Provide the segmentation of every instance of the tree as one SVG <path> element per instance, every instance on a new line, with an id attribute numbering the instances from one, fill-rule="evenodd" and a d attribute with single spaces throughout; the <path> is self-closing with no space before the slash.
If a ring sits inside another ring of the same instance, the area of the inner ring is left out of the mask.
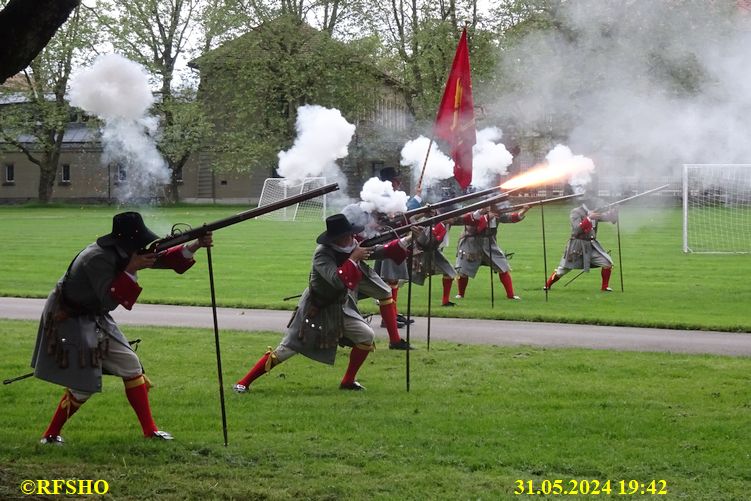
<path id="1" fill-rule="evenodd" d="M 214 147 L 219 156 L 218 163 L 221 168 L 243 170 L 266 169 L 272 174 L 270 167 L 277 164 L 277 152 L 290 146 L 294 137 L 298 107 L 307 103 L 338 108 L 350 121 L 354 121 L 360 111 L 374 104 L 373 88 L 378 80 L 384 78 L 370 57 L 373 52 L 372 40 L 366 39 L 357 43 L 345 44 L 331 38 L 329 34 L 313 28 L 300 20 L 296 15 L 284 15 L 264 23 L 242 36 L 206 54 L 194 62 L 202 75 L 199 95 L 207 104 L 209 114 L 214 118 L 218 132 Z"/>
<path id="2" fill-rule="evenodd" d="M 81 0 L 10 0 L 0 14 L 0 84 L 26 67 L 39 53 L 49 41 L 58 29 L 68 18 L 70 14 L 79 4 Z"/>
<path id="3" fill-rule="evenodd" d="M 484 19 L 478 11 L 478 0 L 441 0 L 437 2 L 428 0 L 391 0 L 385 10 L 382 2 L 371 0 L 367 11 L 371 29 L 381 36 L 387 53 L 381 63 L 386 71 L 401 81 L 410 109 L 417 119 L 426 122 L 434 119 L 461 31 L 464 26 L 468 28 L 473 80 L 473 88 L 477 87 L 490 72 L 495 64 L 494 46 L 492 33 L 484 29 Z"/>
<path id="4" fill-rule="evenodd" d="M 195 93 L 186 86 L 178 87 L 175 76 L 176 66 L 180 57 L 184 57 L 192 48 L 191 34 L 207 24 L 200 21 L 210 17 L 214 12 L 213 3 L 200 0 L 177 0 L 166 2 L 155 0 L 111 0 L 102 3 L 98 9 L 99 20 L 106 29 L 114 47 L 130 59 L 141 64 L 155 77 L 159 90 L 160 98 L 155 106 L 161 118 L 161 132 L 157 140 L 157 148 L 167 161 L 171 174 L 171 181 L 166 194 L 170 201 L 177 201 L 180 174 L 191 153 L 197 150 L 211 133 L 212 127 L 203 113 L 202 107 L 189 99 Z"/>
<path id="5" fill-rule="evenodd" d="M 65 132 L 72 110 L 65 97 L 74 60 L 85 58 L 96 32 L 90 18 L 82 8 L 78 7 L 74 11 L 70 19 L 57 33 L 23 73 L 24 79 L 23 91 L 12 91 L 23 96 L 23 102 L 0 109 L 0 134 L 6 146 L 21 151 L 30 161 L 38 166 L 40 171 L 38 197 L 40 202 L 48 203 L 51 199 Z"/>
<path id="6" fill-rule="evenodd" d="M 317 29 L 343 40 L 363 36 L 361 23 L 364 0 L 284 0 L 272 1 L 242 0 L 226 0 L 226 5 L 234 20 L 234 26 L 246 31 L 281 16 L 295 19 L 300 22 L 304 22 Z"/>

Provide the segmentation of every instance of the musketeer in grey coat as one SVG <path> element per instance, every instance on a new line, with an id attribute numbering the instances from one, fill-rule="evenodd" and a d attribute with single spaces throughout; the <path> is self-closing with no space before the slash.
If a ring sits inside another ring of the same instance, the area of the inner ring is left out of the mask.
<path id="1" fill-rule="evenodd" d="M 613 263 L 612 259 L 596 239 L 598 221 L 608 221 L 614 224 L 617 220 L 617 211 L 597 212 L 589 209 L 585 203 L 571 210 L 570 214 L 571 236 L 565 248 L 564 253 L 559 265 L 546 282 L 545 288 L 549 290 L 561 277 L 573 269 L 580 269 L 587 273 L 592 267 L 601 267 L 601 290 L 608 292 L 612 291 L 609 284 Z"/>
<path id="2" fill-rule="evenodd" d="M 136 252 L 159 238 L 146 227 L 138 212 L 126 212 L 114 216 L 112 232 L 101 237 L 78 254 L 48 297 L 43 310 L 31 364 L 36 377 L 66 387 L 64 394 L 42 439 L 42 443 L 63 443 L 60 431 L 67 420 L 94 393 L 102 391 L 102 374 L 116 375 L 123 379 L 127 397 L 139 420 L 144 436 L 165 439 L 172 439 L 169 433 L 158 430 L 151 414 L 147 392 L 150 385 L 144 374 L 140 361 L 109 312 L 121 305 L 130 311 L 142 290 L 137 281 L 137 271 L 147 268 L 169 268 L 181 274 L 194 264 L 193 255 L 200 247 L 210 246 L 212 241 L 210 233 L 196 241 L 171 248 L 159 255 L 152 253 L 140 254 Z"/>
<path id="3" fill-rule="evenodd" d="M 443 286 L 442 307 L 452 307 L 456 304 L 450 301 L 450 292 L 454 279 L 459 275 L 443 254 L 442 250 L 447 239 L 447 234 L 451 225 L 441 222 L 431 227 L 420 228 L 421 232 L 413 239 L 416 248 L 413 263 L 412 282 L 418 285 L 423 285 L 427 276 L 441 273 Z"/>
<path id="4" fill-rule="evenodd" d="M 458 299 L 464 298 L 469 277 L 474 278 L 481 265 L 491 266 L 492 270 L 498 272 L 500 280 L 505 290 L 508 299 L 517 300 L 521 299 L 514 292 L 510 271 L 511 269 L 506 256 L 497 243 L 498 223 L 516 223 L 522 220 L 530 207 L 526 206 L 515 212 L 504 212 L 503 207 L 499 207 L 494 210 L 481 209 L 472 213 L 465 214 L 462 218 L 465 226 L 464 231 L 459 240 L 455 268 L 459 275 L 458 284 Z"/>
<path id="5" fill-rule="evenodd" d="M 286 335 L 276 349 L 267 351 L 255 364 L 246 375 L 232 387 L 236 393 L 246 393 L 251 383 L 277 365 L 298 353 L 320 362 L 333 365 L 338 345 L 352 347 L 348 368 L 339 386 L 344 390 L 364 390 L 363 386 L 356 381 L 357 372 L 371 351 L 375 349 L 374 332 L 361 315 L 356 304 L 358 285 L 370 269 L 361 266 L 363 260 L 383 256 L 403 261 L 407 254 L 406 239 L 395 239 L 387 244 L 366 248 L 359 246 L 353 236 L 364 229 L 360 226 L 352 225 L 343 214 L 336 214 L 326 219 L 326 230 L 317 239 L 318 246 L 314 252 L 308 286 L 303 293 L 288 326 Z"/>

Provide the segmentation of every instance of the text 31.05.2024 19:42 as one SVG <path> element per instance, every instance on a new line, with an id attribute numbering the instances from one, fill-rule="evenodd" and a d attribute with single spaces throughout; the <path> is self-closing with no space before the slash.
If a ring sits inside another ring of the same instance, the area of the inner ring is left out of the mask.
<path id="1" fill-rule="evenodd" d="M 648 494 L 657 495 L 668 495 L 667 484 L 666 480 L 652 480 L 645 482 L 637 480 L 621 480 L 615 481 L 609 480 L 599 481 L 601 480 L 571 479 L 567 480 L 559 479 L 552 480 L 547 479 L 543 480 L 516 480 L 514 494 L 519 495 L 640 495 Z"/>

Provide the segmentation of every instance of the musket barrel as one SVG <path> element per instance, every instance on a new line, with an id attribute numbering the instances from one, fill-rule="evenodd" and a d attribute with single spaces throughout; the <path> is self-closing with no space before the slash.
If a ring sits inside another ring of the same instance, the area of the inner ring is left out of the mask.
<path id="1" fill-rule="evenodd" d="M 315 198 L 339 189 L 338 183 L 333 183 L 306 192 L 301 194 L 291 196 L 275 202 L 262 206 L 244 211 L 229 217 L 205 224 L 182 233 L 165 237 L 154 242 L 148 248 L 148 252 L 161 252 L 177 245 L 191 241 L 207 233 L 250 219 L 305 201 Z"/>
<path id="2" fill-rule="evenodd" d="M 463 195 L 449 199 L 419 207 L 405 212 L 401 215 L 406 218 L 434 209 L 440 208 L 469 200 L 497 192 L 502 188 L 499 185 L 491 188 Z M 521 188 L 515 188 L 501 194 L 507 198 L 513 192 Z"/>
<path id="3" fill-rule="evenodd" d="M 538 200 L 529 202 L 523 203 L 501 208 L 500 212 L 510 212 L 524 207 L 525 206 L 529 206 L 529 207 L 568 199 L 582 196 L 584 194 L 572 194 L 568 195 L 564 195 L 547 199 Z"/>
<path id="4" fill-rule="evenodd" d="M 508 197 L 508 193 L 503 193 L 464 207 L 445 212 L 428 218 L 398 227 L 386 232 L 367 239 L 360 243 L 360 246 L 367 247 L 384 242 L 397 236 L 401 236 L 415 226 L 427 226 L 450 219 L 457 217 L 462 215 L 500 202 L 504 200 Z"/>
<path id="5" fill-rule="evenodd" d="M 661 186 L 660 186 L 617 201 L 613 202 L 595 210 L 595 212 L 600 212 L 607 209 L 621 204 L 634 199 L 647 195 L 667 188 L 671 184 L 666 184 Z"/>

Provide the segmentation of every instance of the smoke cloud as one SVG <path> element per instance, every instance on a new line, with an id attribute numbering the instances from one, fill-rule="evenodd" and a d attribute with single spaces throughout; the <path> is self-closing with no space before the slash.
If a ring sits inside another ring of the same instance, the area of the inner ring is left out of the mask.
<path id="1" fill-rule="evenodd" d="M 116 193 L 121 203 L 136 199 L 154 199 L 163 184 L 169 182 L 170 176 L 169 169 L 156 147 L 154 138 L 158 130 L 158 119 L 147 114 L 154 101 L 153 96 L 149 88 L 148 75 L 140 65 L 117 54 L 106 54 L 98 57 L 91 67 L 82 70 L 71 79 L 70 90 L 70 103 L 103 119 L 102 138 L 104 164 L 119 164 L 125 168 L 126 176 Z"/>
<path id="2" fill-rule="evenodd" d="M 481 189 L 488 188 L 498 183 L 500 175 L 506 174 L 507 168 L 512 162 L 513 158 L 511 154 L 500 141 L 502 137 L 502 130 L 496 127 L 487 127 L 476 132 L 476 143 L 473 147 L 473 162 L 472 185 Z"/>
<path id="3" fill-rule="evenodd" d="M 355 132 L 355 126 L 347 121 L 338 109 L 330 109 L 317 105 L 305 105 L 298 108 L 297 120 L 296 124 L 297 136 L 293 145 L 289 150 L 278 152 L 279 164 L 277 171 L 279 175 L 292 181 L 300 181 L 307 177 L 325 177 L 328 182 L 339 182 L 340 194 L 346 191 L 346 178 L 335 161 L 348 155 L 348 146 Z"/>
<path id="4" fill-rule="evenodd" d="M 416 139 L 406 142 L 401 151 L 401 159 L 400 164 L 410 168 L 414 184 L 418 181 L 424 165 L 425 165 L 425 171 L 423 175 L 423 186 L 430 186 L 444 179 L 447 179 L 453 176 L 453 160 L 444 154 L 434 142 L 431 146 L 430 139 L 424 136 L 420 136 Z M 430 144 L 430 153 L 428 154 L 428 147 Z M 425 164 L 426 154 L 428 158 Z"/>
<path id="5" fill-rule="evenodd" d="M 406 211 L 406 204 L 409 197 L 405 192 L 393 189 L 391 181 L 382 181 L 374 176 L 365 182 L 360 193 L 362 201 L 359 205 L 366 212 L 370 213 L 374 211 L 389 214 Z"/>
<path id="6" fill-rule="evenodd" d="M 594 159 L 600 178 L 631 183 L 663 176 L 677 180 L 683 163 L 751 163 L 751 49 L 751 16 L 743 16 L 732 2 L 709 2 L 702 0 L 604 2 L 600 0 L 580 0 L 558 3 L 558 29 L 531 33 L 514 48 L 504 51 L 501 73 L 514 91 L 502 94 L 490 108 L 493 114 L 518 125 L 523 129 L 543 133 Z"/>
<path id="7" fill-rule="evenodd" d="M 477 141 L 473 148 L 473 172 L 472 185 L 479 188 L 486 188 L 498 182 L 498 176 L 505 174 L 513 159 L 511 155 L 503 144 L 499 142 L 502 137 L 502 131 L 496 127 L 489 127 L 477 131 Z M 411 171 L 414 184 L 418 181 L 424 164 L 423 186 L 427 187 L 453 177 L 454 161 L 440 150 L 436 143 L 432 143 L 426 164 L 425 160 L 430 140 L 424 136 L 419 137 L 406 143 L 401 150 L 401 165 L 409 167 Z"/>
<path id="8" fill-rule="evenodd" d="M 569 147 L 562 145 L 557 145 L 545 156 L 549 166 L 564 172 L 572 172 L 563 179 L 568 182 L 572 187 L 575 193 L 584 193 L 586 187 L 591 180 L 591 174 L 595 171 L 595 166 L 592 160 L 582 155 L 574 155 Z"/>

